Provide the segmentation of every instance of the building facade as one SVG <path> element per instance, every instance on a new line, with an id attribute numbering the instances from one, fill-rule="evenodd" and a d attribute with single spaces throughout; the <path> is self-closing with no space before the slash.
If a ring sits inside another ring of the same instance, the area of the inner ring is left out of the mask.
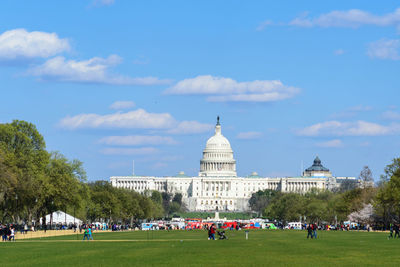
<path id="1" fill-rule="evenodd" d="M 143 176 L 114 176 L 110 177 L 110 181 L 113 186 L 130 189 L 142 193 L 149 191 L 156 190 L 162 192 L 167 192 L 172 194 L 181 193 L 183 197 L 183 201 L 190 211 L 245 211 L 249 210 L 249 206 L 248 202 L 253 193 L 264 189 L 278 190 L 282 192 L 289 192 L 304 193 L 311 190 L 312 188 L 333 190 L 339 186 L 341 181 L 350 180 L 356 180 L 355 177 L 333 177 L 329 169 L 322 166 L 320 158 L 316 157 L 312 166 L 304 171 L 302 177 L 261 177 L 255 172 L 246 177 L 238 177 L 236 171 L 236 163 L 230 143 L 222 134 L 219 118 L 217 118 L 217 123 L 215 129 L 215 134 L 209 138 L 203 151 L 203 156 L 200 162 L 200 171 L 198 176 L 192 177 L 187 176 L 182 172 L 175 176 L 167 177 Z"/>

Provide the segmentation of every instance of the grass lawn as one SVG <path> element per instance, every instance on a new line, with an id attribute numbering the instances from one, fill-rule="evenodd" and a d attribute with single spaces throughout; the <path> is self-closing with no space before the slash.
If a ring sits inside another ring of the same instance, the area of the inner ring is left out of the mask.
<path id="1" fill-rule="evenodd" d="M 178 231 L 122 232 L 94 233 L 95 241 L 81 242 L 82 235 L 61 236 L 57 237 L 6 242 L 0 243 L 0 266 L 60 266 L 64 265 L 85 266 L 126 266 L 139 265 L 202 266 L 311 266 L 400 266 L 400 239 L 388 240 L 387 233 L 343 232 L 334 232 L 318 231 L 319 237 L 315 240 L 306 240 L 306 231 L 286 230 L 255 230 L 249 232 L 249 240 L 245 240 L 245 231 L 227 231 L 228 240 L 208 241 L 206 231 L 194 230 L 196 231 Z"/>

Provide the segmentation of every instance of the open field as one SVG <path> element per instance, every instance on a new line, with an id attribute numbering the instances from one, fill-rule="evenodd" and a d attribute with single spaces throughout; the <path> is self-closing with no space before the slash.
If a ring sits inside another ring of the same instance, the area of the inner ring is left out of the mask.
<path id="1" fill-rule="evenodd" d="M 54 266 L 58 265 L 93 266 L 118 266 L 147 265 L 204 266 L 208 265 L 229 266 L 264 266 L 268 265 L 293 266 L 400 266 L 400 256 L 398 252 L 400 247 L 400 239 L 387 240 L 387 233 L 347 232 L 334 232 L 318 231 L 319 238 L 315 240 L 306 240 L 306 231 L 286 230 L 255 230 L 249 232 L 249 240 L 245 240 L 245 231 L 227 231 L 228 240 L 207 241 L 206 231 L 195 231 L 150 231 L 94 233 L 95 241 L 81 242 L 82 235 L 72 235 L 21 240 L 14 242 L 4 242 L 0 244 L 1 249 L 0 266 Z"/>

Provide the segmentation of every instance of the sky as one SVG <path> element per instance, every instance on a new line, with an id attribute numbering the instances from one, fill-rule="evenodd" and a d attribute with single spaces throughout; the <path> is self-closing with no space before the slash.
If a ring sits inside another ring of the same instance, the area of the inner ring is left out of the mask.
<path id="1" fill-rule="evenodd" d="M 33 123 L 44 137 L 48 151 L 59 151 L 68 158 L 83 161 L 89 181 L 106 180 L 115 175 L 131 175 L 134 161 L 134 173 L 140 175 L 170 176 L 182 171 L 191 176 L 198 174 L 203 150 L 207 139 L 213 135 L 217 115 L 221 117 L 222 133 L 231 142 L 239 176 L 246 176 L 255 170 L 259 175 L 270 177 L 299 176 L 303 167 L 308 168 L 317 154 L 335 176 L 358 176 L 364 166 L 369 166 L 376 181 L 393 158 L 400 156 L 400 91 L 400 4 L 396 1 L 153 1 L 104 0 L 33 1 L 4 0 L 0 4 L 0 123 L 8 123 L 16 119 Z"/>

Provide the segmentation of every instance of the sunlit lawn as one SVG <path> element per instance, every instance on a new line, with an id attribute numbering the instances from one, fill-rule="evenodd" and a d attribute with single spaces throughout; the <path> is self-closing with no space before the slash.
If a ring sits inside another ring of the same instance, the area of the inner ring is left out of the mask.
<path id="1" fill-rule="evenodd" d="M 286 230 L 258 230 L 250 231 L 248 240 L 245 240 L 245 231 L 227 231 L 228 240 L 208 241 L 206 231 L 152 231 L 148 232 L 138 231 L 134 232 L 94 233 L 95 241 L 81 241 L 82 235 L 65 236 L 1 243 L 0 266 L 58 266 L 62 265 L 89 266 L 129 266 L 133 265 L 210 266 L 214 265 L 225 266 L 336 266 L 400 266 L 400 239 L 387 240 L 387 233 L 347 232 L 334 232 L 319 231 L 317 240 L 306 240 L 306 231 Z"/>

